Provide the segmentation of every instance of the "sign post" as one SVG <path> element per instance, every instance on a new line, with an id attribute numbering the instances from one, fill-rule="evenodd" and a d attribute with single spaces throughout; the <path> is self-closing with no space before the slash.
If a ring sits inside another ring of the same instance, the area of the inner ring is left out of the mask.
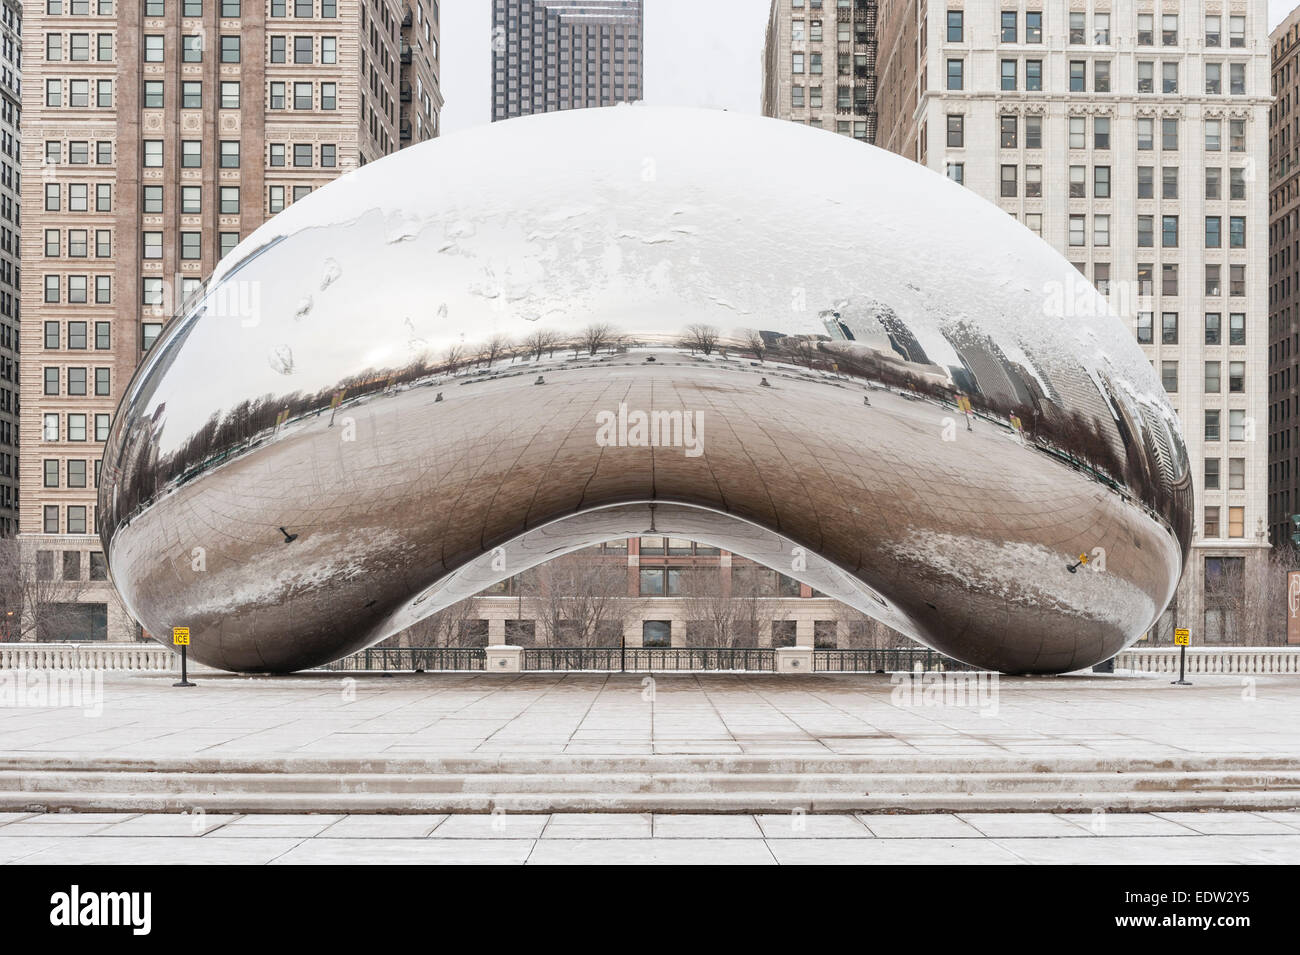
<path id="1" fill-rule="evenodd" d="M 188 627 L 174 627 L 173 632 L 173 644 L 181 648 L 181 657 L 182 669 L 180 682 L 173 684 L 174 687 L 192 687 L 197 685 L 187 680 L 187 649 L 190 642 L 190 632 Z"/>
<path id="2" fill-rule="evenodd" d="M 1171 685 L 1191 685 L 1185 678 L 1185 667 L 1186 649 L 1190 642 L 1190 630 L 1185 628 L 1177 628 L 1175 631 L 1175 643 L 1180 649 L 1180 657 L 1179 680 L 1173 681 Z"/>
<path id="3" fill-rule="evenodd" d="M 1300 571 L 1288 571 L 1287 586 L 1287 643 L 1291 645 L 1300 644 Z"/>

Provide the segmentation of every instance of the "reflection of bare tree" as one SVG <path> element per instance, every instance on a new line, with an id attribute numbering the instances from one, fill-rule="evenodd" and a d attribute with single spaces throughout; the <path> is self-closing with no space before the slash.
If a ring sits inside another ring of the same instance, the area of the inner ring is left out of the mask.
<path id="1" fill-rule="evenodd" d="M 509 337 L 502 334 L 493 336 L 481 346 L 478 356 L 481 363 L 490 368 L 497 359 L 510 354 L 512 345 Z"/>
<path id="2" fill-rule="evenodd" d="M 554 352 L 562 343 L 560 337 L 553 331 L 539 328 L 528 335 L 524 340 L 524 348 L 534 361 L 540 361 L 544 354 L 552 356 Z"/>
<path id="3" fill-rule="evenodd" d="M 756 330 L 749 329 L 744 331 L 744 336 L 743 340 L 746 349 L 752 353 L 759 362 L 762 362 L 767 351 L 767 344 L 761 333 Z"/>
<path id="4" fill-rule="evenodd" d="M 583 330 L 578 339 L 578 343 L 589 355 L 594 356 L 603 348 L 610 347 L 616 343 L 616 336 L 613 328 L 607 323 L 593 323 Z"/>
<path id="5" fill-rule="evenodd" d="M 378 644 L 379 647 L 415 647 L 419 648 L 474 647 L 484 646 L 484 633 L 478 623 L 477 609 L 473 599 L 465 599 L 440 610 Z"/>
<path id="6" fill-rule="evenodd" d="M 681 344 L 693 351 L 698 351 L 709 356 L 717 348 L 719 339 L 719 330 L 714 326 L 703 324 L 692 324 L 687 327 Z"/>
<path id="7" fill-rule="evenodd" d="M 80 579 L 81 564 L 77 565 L 79 579 L 65 580 L 55 562 L 56 552 L 22 545 L 14 538 L 2 538 L 0 542 L 0 642 L 28 640 L 46 641 L 58 638 L 83 618 L 74 606 L 85 592 L 87 583 Z"/>
<path id="8" fill-rule="evenodd" d="M 845 634 L 844 649 L 888 649 L 915 646 L 914 642 L 881 622 L 876 620 L 845 604 L 836 603 L 836 617 Z"/>
<path id="9" fill-rule="evenodd" d="M 442 365 L 447 373 L 454 373 L 460 369 L 465 362 L 467 357 L 466 348 L 462 345 L 452 345 L 446 351 Z"/>
<path id="10" fill-rule="evenodd" d="M 537 622 L 539 645 L 588 647 L 620 644 L 624 616 L 636 612 L 636 601 L 629 599 L 627 567 L 623 561 L 600 557 L 589 553 L 577 552 L 559 557 L 523 575 L 521 582 L 522 592 Z"/>
<path id="11" fill-rule="evenodd" d="M 816 340 L 800 336 L 788 336 L 780 340 L 779 345 L 783 357 L 792 363 L 812 369 L 820 362 L 825 360 L 821 354 Z"/>

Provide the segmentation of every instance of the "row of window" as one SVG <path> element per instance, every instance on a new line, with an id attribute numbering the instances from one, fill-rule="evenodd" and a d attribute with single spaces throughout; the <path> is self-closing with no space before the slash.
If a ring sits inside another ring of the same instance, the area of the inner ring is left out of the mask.
<path id="1" fill-rule="evenodd" d="M 1228 441 L 1233 442 L 1243 442 L 1254 439 L 1254 429 L 1244 409 L 1229 409 L 1229 418 Z M 1222 411 L 1218 409 L 1209 409 L 1204 412 L 1204 439 L 1209 442 L 1217 442 L 1222 440 L 1221 424 L 1222 420 Z"/>
<path id="2" fill-rule="evenodd" d="M 1204 344 L 1214 346 L 1223 345 L 1221 313 L 1206 313 L 1204 319 Z M 1161 317 L 1161 344 L 1177 344 L 1179 340 L 1179 312 L 1162 312 Z M 1244 313 L 1230 313 L 1227 343 L 1233 346 L 1244 346 L 1246 342 L 1246 317 Z M 1137 339 L 1140 344 L 1153 344 L 1153 312 L 1139 312 L 1137 318 Z"/>
<path id="3" fill-rule="evenodd" d="M 92 34 L 88 33 L 68 33 L 67 38 L 67 60 L 74 62 L 87 62 L 91 60 L 92 40 L 96 61 L 113 61 L 113 34 L 109 33 Z M 46 34 L 45 59 L 49 62 L 63 61 L 65 52 L 64 34 L 53 32 Z"/>
<path id="4" fill-rule="evenodd" d="M 1205 265 L 1205 276 L 1204 297 L 1219 297 L 1223 296 L 1222 264 L 1214 263 Z M 1164 263 L 1161 267 L 1161 282 L 1160 295 L 1165 296 L 1177 296 L 1179 292 L 1179 265 L 1175 263 Z M 1138 263 L 1136 289 L 1138 298 L 1155 295 L 1154 268 L 1152 264 Z M 1233 263 L 1229 268 L 1228 294 L 1232 297 L 1244 297 L 1246 293 L 1246 265 Z M 1103 295 L 1109 295 L 1111 290 L 1110 262 L 1099 262 L 1094 265 L 1094 284 Z M 1214 326 L 1215 340 L 1210 341 L 1210 322 L 1207 317 L 1207 344 L 1221 344 L 1217 337 L 1218 325 Z M 1040 213 L 1037 232 L 1041 235 L 1041 217 Z"/>
<path id="5" fill-rule="evenodd" d="M 1110 12 L 1094 12 L 1091 32 L 1085 12 L 1070 12 L 1068 22 L 1068 41 L 1070 45 L 1086 45 L 1090 43 L 1108 47 L 1112 41 Z M 1000 11 L 999 36 L 1002 43 L 1020 43 L 1021 39 L 1019 15 L 1018 11 Z M 1156 45 L 1156 14 L 1144 13 L 1136 17 L 1136 42 L 1139 47 Z M 1160 15 L 1160 45 L 1173 48 L 1179 44 L 1179 14 L 1173 13 Z M 1024 43 L 1043 44 L 1043 11 L 1027 11 L 1024 15 Z M 963 43 L 965 38 L 965 16 L 963 10 L 948 10 L 946 22 L 946 37 L 948 43 Z M 1207 48 L 1223 47 L 1223 16 L 1207 15 L 1204 22 L 1204 43 Z M 1228 19 L 1228 46 L 1243 49 L 1246 45 L 1246 16 L 1232 14 Z"/>
<path id="6" fill-rule="evenodd" d="M 82 459 L 43 459 L 43 488 L 57 488 L 82 489 L 90 486 L 100 487 L 101 460 L 97 459 L 92 462 Z M 93 473 L 93 486 L 89 483 Z"/>
<path id="7" fill-rule="evenodd" d="M 270 0 L 270 15 L 274 18 L 287 18 L 289 9 L 293 9 L 293 16 L 300 19 L 313 18 L 316 0 Z M 46 13 L 50 16 L 58 16 L 66 13 L 75 16 L 90 16 L 92 9 L 92 0 L 46 0 Z M 238 18 L 242 16 L 242 0 L 212 0 L 221 18 Z M 179 0 L 181 16 L 185 18 L 200 18 L 204 16 L 204 0 Z M 144 0 L 144 16 L 151 18 L 161 18 L 166 16 L 167 0 Z M 337 18 L 337 0 L 319 0 L 320 6 L 319 17 L 328 19 Z M 95 14 L 110 17 L 113 13 L 113 0 L 95 0 L 93 7 Z"/>
<path id="8" fill-rule="evenodd" d="M 1204 366 L 1203 392 L 1207 394 L 1217 394 L 1222 392 L 1222 363 L 1218 361 L 1205 361 Z M 1164 390 L 1170 394 L 1179 392 L 1179 362 L 1175 360 L 1162 361 L 1161 374 Z M 1234 394 L 1245 393 L 1245 361 L 1234 361 L 1229 363 L 1228 392 Z"/>
<path id="9" fill-rule="evenodd" d="M 1012 114 L 999 115 L 999 143 L 1002 148 L 1020 148 L 1023 124 L 1023 148 L 1030 150 L 1043 149 L 1043 116 L 1035 115 L 1022 117 Z M 1067 120 L 1067 145 L 1070 150 L 1088 149 L 1087 116 L 1069 116 Z M 1152 151 L 1156 148 L 1156 117 L 1138 117 L 1135 122 L 1137 150 Z M 1180 122 L 1176 117 L 1160 118 L 1160 149 L 1170 151 L 1180 149 Z M 953 113 L 946 116 L 946 143 L 949 148 L 965 148 L 965 114 Z M 1110 150 L 1112 142 L 1112 122 L 1110 117 L 1094 116 L 1092 126 L 1092 148 L 1099 150 Z M 1204 149 L 1208 152 L 1222 152 L 1223 121 L 1208 118 L 1204 123 Z M 1242 119 L 1229 119 L 1229 152 L 1246 153 L 1246 121 Z"/>
<path id="10" fill-rule="evenodd" d="M 73 258 L 89 258 L 91 246 L 91 231 L 86 229 L 69 229 L 66 233 L 66 247 L 63 242 L 64 232 L 59 229 L 45 229 L 44 234 L 44 255 L 49 258 L 62 257 L 66 248 L 66 256 Z M 112 258 L 111 230 L 107 229 L 94 230 L 94 253 L 96 258 Z"/>
<path id="11" fill-rule="evenodd" d="M 1084 165 L 1069 165 L 1067 185 L 1069 198 L 1088 198 L 1088 170 Z M 1098 199 L 1112 198 L 1112 171 L 1109 165 L 1093 166 L 1092 197 Z M 1024 195 L 1028 198 L 1041 198 L 1043 194 L 1043 166 L 1029 163 L 1024 168 Z M 1167 166 L 1161 169 L 1160 199 L 1175 200 L 1180 197 L 1179 184 L 1180 180 L 1179 167 Z M 1205 171 L 1204 196 L 1206 200 L 1224 200 L 1222 167 L 1207 167 Z M 1154 166 L 1139 166 L 1137 170 L 1137 199 L 1156 199 Z M 1019 166 L 1004 163 L 1000 168 L 1001 197 L 1014 198 L 1018 196 Z M 1226 198 L 1236 201 L 1247 199 L 1246 170 L 1242 168 L 1229 168 L 1229 187 Z M 1207 247 L 1220 247 L 1221 216 L 1208 216 L 1206 225 Z M 1244 231 L 1244 217 L 1231 217 L 1234 221 L 1239 219 Z M 1216 241 L 1211 242 L 1212 232 Z"/>
<path id="12" fill-rule="evenodd" d="M 65 302 L 69 304 L 85 304 L 89 302 L 89 289 L 93 277 L 94 299 L 95 304 L 110 304 L 112 300 L 111 295 L 111 276 L 107 275 L 92 276 L 80 275 L 61 276 L 56 274 L 44 275 L 43 285 L 44 291 L 44 302 L 50 304 Z"/>
<path id="13" fill-rule="evenodd" d="M 60 507 L 56 505 L 44 505 L 42 515 L 42 528 L 44 534 L 84 534 L 89 533 L 87 520 L 90 509 L 85 505 L 67 505 L 66 510 L 66 518 L 61 531 L 60 526 Z"/>
<path id="14" fill-rule="evenodd" d="M 1228 65 L 1227 94 L 1232 95 L 1247 95 L 1246 64 L 1242 62 L 1207 63 L 1205 70 L 1205 94 L 1217 95 L 1224 93 L 1223 66 Z M 1004 58 L 1000 63 L 1000 90 L 1017 92 L 1020 88 L 1021 60 Z M 1023 60 L 1024 90 L 1034 92 L 1043 91 L 1043 60 Z M 1141 61 L 1137 63 L 1136 93 L 1156 93 L 1155 61 Z M 965 89 L 965 60 L 951 57 L 947 60 L 946 90 L 961 91 Z M 1070 92 L 1085 92 L 1089 90 L 1087 79 L 1087 61 L 1069 61 L 1068 88 Z M 1179 64 L 1175 62 L 1162 62 L 1159 93 L 1174 94 L 1179 93 Z M 1094 60 L 1092 92 L 1111 92 L 1111 62 Z M 809 72 L 816 74 L 823 72 L 819 54 L 814 54 L 815 63 L 810 64 Z M 795 53 L 793 71 L 798 74 L 803 72 L 802 54 Z"/>
<path id="15" fill-rule="evenodd" d="M 48 78 L 45 82 L 45 106 L 53 108 L 65 106 L 64 93 L 66 81 L 67 97 L 66 106 L 78 108 L 89 108 L 92 104 L 92 80 L 84 78 L 76 79 Z M 113 79 L 99 79 L 94 81 L 94 96 L 93 105 L 100 108 L 111 108 L 113 104 Z"/>
<path id="16" fill-rule="evenodd" d="M 1221 466 L 1223 459 L 1216 457 L 1207 457 L 1204 461 L 1204 490 L 1223 490 Z M 1228 490 L 1245 490 L 1246 462 L 1244 458 L 1229 458 Z"/>
<path id="17" fill-rule="evenodd" d="M 1228 516 L 1227 537 L 1237 539 L 1244 537 L 1245 514 L 1245 508 L 1241 506 L 1233 506 L 1228 508 Z M 1221 537 L 1220 510 L 1219 506 L 1206 506 L 1204 510 L 1203 535 L 1206 538 L 1217 538 Z"/>
<path id="18" fill-rule="evenodd" d="M 43 393 L 48 396 L 57 396 L 61 394 L 80 397 L 87 396 L 89 384 L 93 373 L 94 396 L 110 396 L 111 369 L 106 367 L 89 369 L 85 367 L 72 367 L 64 368 L 48 366 L 43 369 Z M 61 386 L 66 382 L 66 392 Z"/>
<path id="19" fill-rule="evenodd" d="M 57 413 L 45 413 L 42 417 L 42 439 L 46 442 L 58 442 L 62 440 L 70 442 L 84 442 L 88 440 L 88 425 L 93 425 L 93 440 L 100 442 L 107 441 L 112 416 L 107 413 L 96 413 L 92 415 L 84 413 L 66 413 L 66 427 L 61 431 L 64 416 Z"/>

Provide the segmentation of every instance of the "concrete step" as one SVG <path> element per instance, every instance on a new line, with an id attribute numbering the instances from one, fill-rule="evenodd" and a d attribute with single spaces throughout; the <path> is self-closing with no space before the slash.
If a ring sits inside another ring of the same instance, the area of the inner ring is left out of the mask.
<path id="1" fill-rule="evenodd" d="M 804 811 L 924 812 L 966 810 L 1059 811 L 1073 810 L 1144 811 L 1187 808 L 1300 808 L 1300 759 L 1182 756 L 1166 759 L 997 757 L 745 756 L 493 756 L 438 759 L 228 758 L 0 757 L 0 810 L 33 809 L 49 810 L 265 812 L 556 812 L 765 812 Z"/>
<path id="2" fill-rule="evenodd" d="M 60 811 L 256 813 L 277 814 L 328 813 L 334 814 L 611 812 L 616 813 L 782 813 L 800 811 L 812 813 L 1055 812 L 1141 812 L 1222 809 L 1257 811 L 1300 808 L 1296 791 L 1207 791 L 1187 792 L 1065 793 L 1033 793 L 815 794 L 768 792 L 710 794 L 694 793 L 610 794 L 568 793 L 502 794 L 426 794 L 356 793 L 316 794 L 286 793 L 169 794 L 57 792 L 0 792 L 0 811 L 56 812 Z"/>
<path id="3" fill-rule="evenodd" d="M 425 758 L 388 757 L 236 756 L 127 757 L 91 753 L 70 755 L 0 754 L 0 770 L 24 773 L 34 771 L 115 772 L 283 774 L 287 773 L 368 774 L 436 774 L 728 773 L 849 774 L 900 773 L 1038 773 L 1300 772 L 1300 757 L 1282 757 L 1174 755 L 1169 757 L 1037 756 L 822 755 L 816 756 L 788 755 L 550 755 L 546 756 L 492 755 Z"/>
<path id="4" fill-rule="evenodd" d="M 415 774 L 336 773 L 144 772 L 118 771 L 30 770 L 25 772 L 0 771 L 0 793 L 49 793 L 53 792 L 167 794 L 296 793 L 306 795 L 349 794 L 389 794 L 395 797 L 449 794 L 473 795 L 580 794 L 611 796 L 634 794 L 690 794 L 713 795 L 772 792 L 805 795 L 963 794 L 974 790 L 991 793 L 1024 792 L 1053 793 L 1088 792 L 1278 791 L 1293 790 L 1300 796 L 1300 772 L 1148 772 L 1096 773 L 692 773 L 437 773 Z"/>

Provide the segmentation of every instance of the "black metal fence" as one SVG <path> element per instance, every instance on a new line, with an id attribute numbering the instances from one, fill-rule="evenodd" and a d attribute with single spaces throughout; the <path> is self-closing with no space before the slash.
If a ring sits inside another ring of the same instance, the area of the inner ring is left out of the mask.
<path id="1" fill-rule="evenodd" d="M 777 651 L 768 647 L 753 648 L 527 647 L 523 651 L 522 668 L 527 671 L 682 672 L 775 672 Z M 487 666 L 484 648 L 411 648 L 369 648 L 321 668 L 333 671 L 482 671 Z M 876 673 L 921 670 L 930 671 L 977 670 L 925 647 L 881 649 L 815 649 L 813 655 L 813 670 L 820 672 L 853 672 Z"/>
<path id="2" fill-rule="evenodd" d="M 980 669 L 955 660 L 926 647 L 874 649 L 818 649 L 814 651 L 813 670 L 825 672 L 893 672 L 912 671 L 918 668 L 925 671 L 972 671 Z"/>
<path id="3" fill-rule="evenodd" d="M 523 669 L 533 671 L 595 670 L 600 671 L 678 671 L 687 672 L 710 671 L 775 671 L 775 652 L 770 648 L 611 648 L 525 648 L 523 656 Z"/>
<path id="4" fill-rule="evenodd" d="M 329 664 L 322 669 L 337 671 L 405 671 L 409 672 L 428 671 L 483 670 L 486 664 L 486 652 L 484 648 L 466 648 L 436 647 L 432 648 L 370 648 Z"/>

